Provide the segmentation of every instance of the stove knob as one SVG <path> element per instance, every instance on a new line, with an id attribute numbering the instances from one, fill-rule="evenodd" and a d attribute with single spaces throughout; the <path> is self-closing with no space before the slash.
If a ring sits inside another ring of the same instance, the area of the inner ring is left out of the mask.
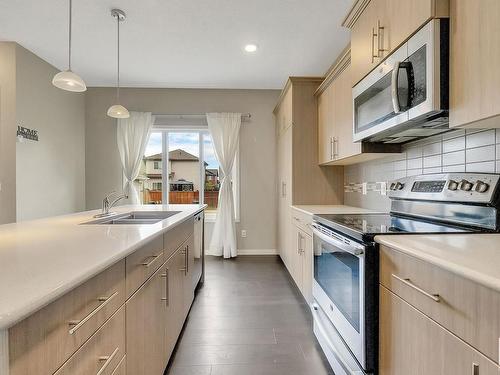
<path id="1" fill-rule="evenodd" d="M 482 181 L 478 180 L 474 185 L 474 191 L 481 193 L 482 193 L 486 192 L 489 188 L 489 185 L 486 183 Z"/>
<path id="2" fill-rule="evenodd" d="M 464 191 L 468 191 L 472 190 L 473 184 L 470 182 L 466 180 L 461 180 L 458 187 L 459 189 Z"/>
<path id="3" fill-rule="evenodd" d="M 404 188 L 404 184 L 400 182 L 396 182 L 395 186 L 395 190 L 402 190 Z"/>
<path id="4" fill-rule="evenodd" d="M 449 190 L 456 191 L 458 188 L 459 183 L 453 180 L 449 180 L 448 182 L 448 186 L 447 189 Z"/>

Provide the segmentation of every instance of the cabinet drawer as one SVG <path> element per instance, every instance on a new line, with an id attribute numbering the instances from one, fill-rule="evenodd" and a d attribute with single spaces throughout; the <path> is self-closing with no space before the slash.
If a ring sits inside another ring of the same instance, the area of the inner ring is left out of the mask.
<path id="1" fill-rule="evenodd" d="M 500 315 L 500 294 L 490 289 L 428 263 L 402 253 L 385 246 L 381 246 L 380 259 L 380 282 L 387 288 L 474 347 L 494 361 L 498 363 L 499 359 Z"/>
<path id="2" fill-rule="evenodd" d="M 125 308 L 121 307 L 115 315 L 109 320 L 54 374 L 55 375 L 86 375 L 90 374 L 109 375 L 113 374 L 119 364 L 125 353 Z"/>
<path id="3" fill-rule="evenodd" d="M 164 236 L 160 235 L 149 242 L 126 258 L 126 284 L 127 298 L 131 296 L 164 262 L 163 237 Z"/>
<path id="4" fill-rule="evenodd" d="M 310 226 L 312 223 L 312 216 L 295 209 L 293 209 L 292 212 L 292 223 L 307 234 L 311 236 L 312 236 L 312 230 Z"/>
<path id="5" fill-rule="evenodd" d="M 164 239 L 165 259 L 167 259 L 177 250 L 180 245 L 188 239 L 188 237 L 194 233 L 194 217 L 192 217 L 187 220 L 173 228 L 164 234 Z"/>
<path id="6" fill-rule="evenodd" d="M 499 367 L 493 362 L 420 312 L 381 285 L 380 290 L 380 339 L 379 362 L 379 373 L 385 375 L 499 375 Z"/>
<path id="7" fill-rule="evenodd" d="M 41 374 L 39 375 L 51 374 L 69 358 L 108 318 L 112 316 L 125 301 L 125 261 L 123 260 L 116 264 L 35 313 L 9 329 L 9 343 L 10 375 Z"/>

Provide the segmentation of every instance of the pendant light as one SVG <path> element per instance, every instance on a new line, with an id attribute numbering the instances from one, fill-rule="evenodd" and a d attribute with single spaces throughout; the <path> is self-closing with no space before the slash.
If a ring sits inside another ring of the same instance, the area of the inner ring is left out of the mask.
<path id="1" fill-rule="evenodd" d="M 72 0 L 69 0 L 69 31 L 68 66 L 68 70 L 57 73 L 53 78 L 52 83 L 55 87 L 68 91 L 75 92 L 84 92 L 87 88 L 85 83 L 81 77 L 71 71 L 71 54 L 72 32 Z"/>
<path id="2" fill-rule="evenodd" d="M 130 116 L 129 111 L 123 106 L 119 104 L 120 76 L 120 22 L 122 22 L 126 19 L 126 15 L 122 10 L 118 9 L 112 9 L 111 14 L 117 21 L 117 101 L 116 99 L 117 104 L 110 106 L 107 112 L 107 115 L 114 118 L 129 118 Z"/>

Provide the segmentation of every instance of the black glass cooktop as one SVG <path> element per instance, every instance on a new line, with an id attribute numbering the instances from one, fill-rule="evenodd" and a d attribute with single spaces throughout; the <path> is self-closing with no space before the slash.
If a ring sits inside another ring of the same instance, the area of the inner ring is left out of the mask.
<path id="1" fill-rule="evenodd" d="M 327 215 L 315 215 L 314 219 L 319 222 L 338 231 L 359 239 L 372 240 L 374 236 L 378 234 L 419 233 L 459 233 L 472 232 L 473 230 L 469 228 L 451 226 L 438 223 L 425 221 L 388 214 L 332 214 Z"/>

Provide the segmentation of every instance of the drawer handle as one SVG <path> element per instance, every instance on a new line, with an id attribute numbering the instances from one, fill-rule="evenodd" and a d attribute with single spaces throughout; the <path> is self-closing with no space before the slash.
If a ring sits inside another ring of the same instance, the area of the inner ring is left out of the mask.
<path id="1" fill-rule="evenodd" d="M 105 362 L 101 368 L 99 370 L 96 375 L 101 375 L 104 371 L 109 365 L 112 361 L 114 357 L 115 357 L 119 350 L 118 346 L 113 352 L 111 355 L 107 356 L 103 356 L 99 357 L 99 361 L 105 361 Z"/>
<path id="2" fill-rule="evenodd" d="M 169 306 L 169 270 L 167 267 L 166 270 L 164 274 L 161 274 L 161 277 L 166 279 L 166 296 L 161 298 L 162 301 L 166 301 L 166 306 Z"/>
<path id="3" fill-rule="evenodd" d="M 478 375 L 480 374 L 479 369 L 480 371 L 479 364 L 475 363 L 474 363 L 472 365 L 472 375 Z"/>
<path id="4" fill-rule="evenodd" d="M 392 273 L 392 277 L 398 280 L 404 284 L 419 292 L 429 298 L 436 302 L 440 302 L 440 298 L 439 294 L 432 294 L 420 288 L 414 284 L 413 284 L 409 278 L 404 279 Z"/>
<path id="5" fill-rule="evenodd" d="M 148 262 L 144 262 L 140 264 L 144 266 L 148 269 L 156 260 L 160 258 L 162 254 L 157 254 L 159 255 L 153 255 L 145 259 L 151 258 L 152 259 Z"/>
<path id="6" fill-rule="evenodd" d="M 107 297 L 100 297 L 97 301 L 101 302 L 98 307 L 97 307 L 89 313 L 86 317 L 81 320 L 76 320 L 68 322 L 70 326 L 74 327 L 69 330 L 69 334 L 72 335 L 79 329 L 95 315 L 109 303 L 112 299 L 118 295 L 118 292 L 114 292 L 111 296 Z"/>

